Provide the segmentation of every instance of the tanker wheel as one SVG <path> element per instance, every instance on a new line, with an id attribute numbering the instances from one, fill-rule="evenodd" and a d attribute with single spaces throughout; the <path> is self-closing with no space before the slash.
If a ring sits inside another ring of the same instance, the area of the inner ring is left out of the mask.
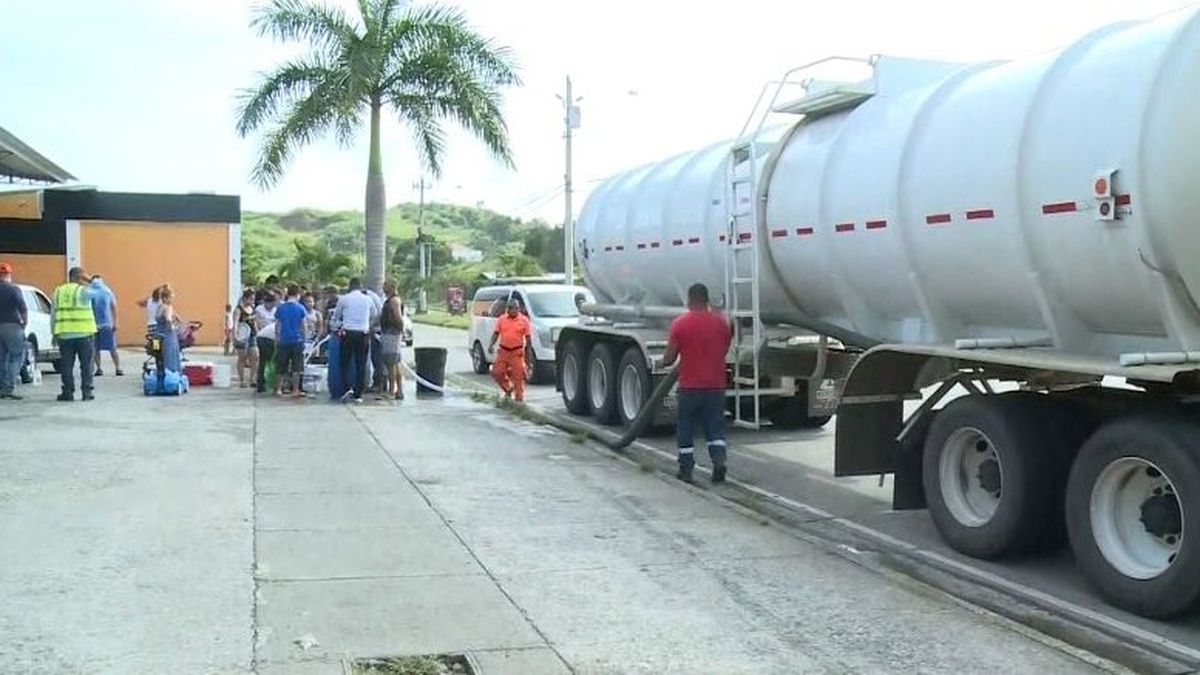
<path id="1" fill-rule="evenodd" d="M 612 424 L 616 421 L 617 404 L 616 366 L 612 347 L 604 343 L 596 343 L 588 356 L 587 381 L 588 400 L 595 419 L 602 424 Z"/>
<path id="2" fill-rule="evenodd" d="M 564 404 L 570 413 L 578 415 L 586 415 L 590 411 L 587 393 L 587 387 L 584 346 L 577 340 L 571 340 L 563 348 L 558 371 L 560 379 L 560 388 Z"/>
<path id="3" fill-rule="evenodd" d="M 617 369 L 617 417 L 620 424 L 627 428 L 632 426 L 649 396 L 651 390 L 649 372 L 644 354 L 638 346 L 630 346 L 623 354 Z"/>
<path id="4" fill-rule="evenodd" d="M 1056 486 L 1062 483 L 1060 435 L 1047 430 L 1051 416 L 1045 400 L 1035 394 L 1017 393 L 1000 395 L 969 396 L 952 401 L 934 418 L 926 437 L 923 456 L 923 482 L 929 510 L 941 535 L 953 549 L 976 558 L 993 558 L 1034 548 L 1048 540 L 1059 505 Z"/>
<path id="5" fill-rule="evenodd" d="M 807 385 L 790 397 L 781 397 L 772 402 L 768 409 L 768 417 L 774 426 L 785 429 L 815 429 L 823 426 L 833 417 L 829 415 L 810 416 L 808 409 L 808 396 Z"/>
<path id="6" fill-rule="evenodd" d="M 1069 537 L 1077 566 L 1089 583 L 1114 605 L 1143 616 L 1164 619 L 1186 613 L 1200 603 L 1200 529 L 1200 425 L 1165 415 L 1119 419 L 1100 428 L 1083 446 L 1073 466 L 1067 486 L 1066 515 Z"/>

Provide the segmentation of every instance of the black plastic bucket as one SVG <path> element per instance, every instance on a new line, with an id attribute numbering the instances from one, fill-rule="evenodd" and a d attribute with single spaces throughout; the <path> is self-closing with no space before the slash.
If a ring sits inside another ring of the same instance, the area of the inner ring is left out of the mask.
<path id="1" fill-rule="evenodd" d="M 417 383 L 417 394 L 423 394 L 442 395 L 440 388 L 444 386 L 445 378 L 445 369 L 447 357 L 447 349 L 439 347 L 419 347 L 414 349 L 415 371 L 420 379 Z M 435 389 L 424 384 L 422 380 L 438 387 L 440 389 Z"/>

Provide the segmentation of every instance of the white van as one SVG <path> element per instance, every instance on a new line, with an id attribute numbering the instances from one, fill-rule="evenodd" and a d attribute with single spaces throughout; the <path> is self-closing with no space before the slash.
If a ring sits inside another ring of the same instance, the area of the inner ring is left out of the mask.
<path id="1" fill-rule="evenodd" d="M 59 357 L 58 352 L 52 341 L 51 302 L 43 292 L 31 285 L 15 284 L 21 292 L 27 309 L 28 317 L 26 328 L 25 355 L 20 373 L 20 381 L 28 385 L 34 378 L 33 373 L 39 362 L 55 363 Z"/>
<path id="2" fill-rule="evenodd" d="M 586 287 L 549 283 L 518 283 L 483 286 L 477 290 L 470 308 L 471 315 L 468 344 L 475 372 L 481 374 L 488 373 L 493 355 L 487 351 L 495 326 L 496 319 L 504 313 L 509 299 L 516 297 L 533 325 L 532 343 L 534 358 L 526 360 L 526 380 L 532 384 L 553 382 L 555 374 L 555 344 L 560 328 L 579 322 L 578 301 L 593 302 L 593 296 Z"/>

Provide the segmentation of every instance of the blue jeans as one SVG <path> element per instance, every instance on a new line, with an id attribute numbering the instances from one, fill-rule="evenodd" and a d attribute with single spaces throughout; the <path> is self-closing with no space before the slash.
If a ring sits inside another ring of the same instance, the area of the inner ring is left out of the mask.
<path id="1" fill-rule="evenodd" d="M 689 474 L 695 465 L 694 452 L 694 432 L 697 424 L 702 426 L 710 458 L 714 467 L 725 465 L 727 451 L 725 437 L 725 390 L 682 390 L 677 391 L 677 425 L 676 436 L 679 450 L 678 461 L 681 470 Z"/>
<path id="2" fill-rule="evenodd" d="M 0 324 L 0 395 L 12 394 L 15 388 L 16 380 L 22 367 L 24 356 L 25 332 L 21 324 L 11 323 Z"/>
<path id="3" fill-rule="evenodd" d="M 74 395 L 75 389 L 74 367 L 77 358 L 80 365 L 81 389 L 84 394 L 89 394 L 93 391 L 94 359 L 94 339 L 90 337 L 59 340 L 59 350 L 61 355 L 60 372 L 63 394 Z"/>

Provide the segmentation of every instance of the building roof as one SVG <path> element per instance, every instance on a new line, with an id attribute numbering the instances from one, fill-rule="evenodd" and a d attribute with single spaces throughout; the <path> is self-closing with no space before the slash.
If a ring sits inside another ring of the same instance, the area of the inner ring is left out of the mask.
<path id="1" fill-rule="evenodd" d="M 48 159 L 4 129 L 0 127 L 0 177 L 29 180 L 50 183 L 59 183 L 74 180 L 74 176 Z"/>

